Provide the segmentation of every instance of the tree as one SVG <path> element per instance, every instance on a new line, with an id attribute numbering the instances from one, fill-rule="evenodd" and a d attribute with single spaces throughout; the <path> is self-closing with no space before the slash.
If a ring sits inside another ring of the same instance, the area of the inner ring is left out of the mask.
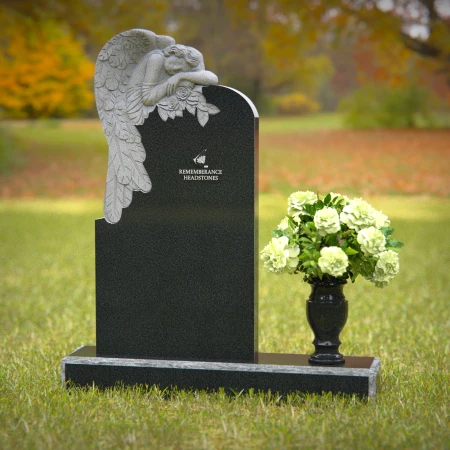
<path id="1" fill-rule="evenodd" d="M 308 20 L 309 2 L 295 2 L 291 0 L 169 0 L 142 0 L 137 7 L 130 7 L 129 2 L 113 0 L 79 0 L 73 3 L 62 0 L 16 0 L 10 3 L 9 8 L 36 21 L 49 20 L 62 24 L 73 32 L 78 39 L 86 43 L 85 49 L 94 61 L 102 46 L 114 35 L 129 28 L 147 28 L 157 33 L 173 35 L 178 42 L 196 47 L 204 54 L 207 67 L 218 74 L 221 83 L 234 86 L 249 95 L 258 107 L 263 107 L 265 97 L 297 91 L 301 91 L 313 98 L 322 80 L 330 76 L 332 69 L 330 61 L 317 44 L 318 31 L 316 26 Z"/>
<path id="2" fill-rule="evenodd" d="M 282 0 L 143 0 L 136 6 L 122 0 L 79 0 L 73 3 L 62 0 L 0 0 L 8 5 L 8 9 L 37 23 L 48 23 L 73 39 L 83 43 L 86 52 L 94 62 L 103 45 L 114 35 L 131 28 L 147 28 L 159 34 L 173 35 L 178 42 L 198 48 L 203 53 L 207 67 L 218 75 L 220 83 L 234 86 L 248 95 L 263 110 L 266 98 L 296 92 L 315 98 L 333 72 L 333 51 L 325 51 L 334 39 L 341 41 L 341 46 L 351 45 L 354 51 L 359 78 L 378 79 L 391 86 L 402 84 L 419 70 L 446 74 L 450 86 L 450 32 L 449 17 L 442 7 L 448 0 L 324 0 L 304 1 Z"/>
<path id="3" fill-rule="evenodd" d="M 171 0 L 141 0 L 138 5 L 122 0 L 79 0 L 75 1 L 59 0 L 0 0 L 0 4 L 5 4 L 9 11 L 13 11 L 34 21 L 49 20 L 56 22 L 72 32 L 75 37 L 84 44 L 85 50 L 94 61 L 103 46 L 114 35 L 131 28 L 149 28 L 157 34 L 164 34 L 166 30 L 166 20 L 168 11 L 171 6 Z"/>
<path id="4" fill-rule="evenodd" d="M 392 46 L 396 47 L 396 51 L 405 60 L 408 54 L 399 50 L 399 44 L 405 49 L 426 59 L 423 65 L 427 65 L 428 70 L 433 70 L 445 75 L 450 86 L 450 3 L 446 0 L 391 0 L 387 1 L 373 0 L 317 0 L 315 4 L 315 13 L 316 20 L 320 20 L 328 27 L 334 30 L 337 36 L 362 35 L 373 42 L 377 42 L 379 46 L 392 53 Z"/>
<path id="5" fill-rule="evenodd" d="M 209 69 L 217 73 L 222 84 L 228 84 L 239 89 L 248 95 L 260 110 L 264 108 L 267 97 L 298 91 L 314 97 L 323 79 L 329 78 L 333 70 L 330 60 L 321 50 L 317 27 L 308 21 L 308 3 L 299 3 L 288 0 L 212 0 L 203 2 L 174 2 L 171 12 L 171 20 L 174 36 L 180 41 L 201 49 Z"/>
<path id="6" fill-rule="evenodd" d="M 401 33 L 402 40 L 406 47 L 422 56 L 434 58 L 441 63 L 444 69 L 448 74 L 450 84 L 450 4 L 441 0 L 418 0 L 413 4 L 416 4 L 416 17 L 410 18 L 404 21 Z M 415 35 L 411 33 L 414 26 L 424 27 L 425 36 Z M 403 8 L 407 8 L 414 3 L 409 0 Z M 395 14 L 395 4 L 391 11 Z"/>
<path id="7" fill-rule="evenodd" d="M 0 45 L 0 106 L 8 116 L 30 118 L 60 116 L 70 116 L 80 110 L 89 108 L 93 101 L 90 85 L 94 70 L 94 66 L 84 53 L 81 45 L 72 34 L 50 19 L 42 19 L 38 22 L 5 8 L 0 7 L 0 28 L 2 28 L 2 41 Z"/>

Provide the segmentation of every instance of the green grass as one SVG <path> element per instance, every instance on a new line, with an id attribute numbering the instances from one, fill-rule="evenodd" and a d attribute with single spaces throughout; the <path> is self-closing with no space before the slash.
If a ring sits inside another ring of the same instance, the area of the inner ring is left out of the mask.
<path id="1" fill-rule="evenodd" d="M 22 155 L 16 151 L 13 139 L 10 132 L 0 125 L 0 176 L 12 171 L 20 167 L 24 163 Z"/>
<path id="2" fill-rule="evenodd" d="M 0 176 L 6 175 L 26 166 L 34 166 L 34 162 L 38 161 L 48 167 L 62 162 L 67 166 L 80 169 L 86 177 L 95 177 L 96 171 L 103 178 L 107 165 L 108 147 L 99 119 L 87 119 L 83 120 L 49 120 L 27 121 L 0 121 Z M 263 134 L 304 131 L 333 127 L 341 122 L 340 116 L 333 114 L 316 114 L 312 116 L 307 116 L 276 118 L 262 118 L 260 129 Z M 33 185 L 34 191 L 42 191 L 43 189 Z M 3 129 L 9 132 L 4 134 Z M 41 179 L 48 178 L 44 175 Z"/>
<path id="3" fill-rule="evenodd" d="M 10 133 L 16 140 L 16 147 L 23 152 L 33 153 L 42 157 L 50 157 L 55 155 L 71 157 L 83 157 L 97 155 L 103 156 L 107 155 L 107 144 L 98 119 L 87 119 L 85 120 L 72 120 L 6 121 L 2 122 L 3 126 L 8 129 Z M 310 131 L 320 129 L 335 129 L 344 127 L 342 116 L 336 113 L 319 113 L 303 116 L 260 118 L 260 132 L 265 133 L 277 133 Z"/>
<path id="4" fill-rule="evenodd" d="M 54 156 L 85 158 L 97 155 L 106 156 L 108 151 L 106 140 L 102 130 L 101 125 L 98 119 L 86 119 L 84 120 L 50 120 L 28 121 L 4 121 L 3 125 L 15 139 L 17 148 L 23 152 L 30 153 L 43 158 Z"/>
<path id="5" fill-rule="evenodd" d="M 448 448 L 450 441 L 448 429 L 449 378 L 448 369 L 449 332 L 448 299 L 450 242 L 447 235 L 450 216 L 450 200 L 389 197 L 370 200 L 390 216 L 398 238 L 406 243 L 401 253 L 401 272 L 387 289 L 380 290 L 361 279 L 345 288 L 350 308 L 348 323 L 342 334 L 342 351 L 346 354 L 380 356 L 382 361 L 376 403 L 345 396 L 294 395 L 281 399 L 276 395 L 243 394 L 229 397 L 223 393 L 187 392 L 116 388 L 100 392 L 93 388 L 65 390 L 60 381 L 60 360 L 77 346 L 95 343 L 94 243 L 94 219 L 101 216 L 101 201 L 13 201 L 0 203 L 1 250 L 0 255 L 1 294 L 0 315 L 0 449 L 33 449 L 148 448 L 181 449 L 250 448 L 273 449 L 309 448 L 357 449 L 378 448 L 437 449 Z M 300 277 L 271 275 L 260 270 L 260 350 L 279 352 L 312 352 L 312 335 L 306 322 L 305 305 L 308 289 Z M 270 232 L 284 213 L 286 199 L 264 194 L 260 200 L 260 246 L 270 240 Z"/>
<path id="6" fill-rule="evenodd" d="M 27 165 L 32 167 L 36 159 L 47 166 L 62 162 L 82 170 L 85 175 L 92 176 L 100 167 L 103 179 L 107 165 L 108 146 L 98 119 L 69 120 L 7 121 L 2 121 L 0 131 L 0 176 L 10 173 Z M 261 118 L 260 130 L 262 135 L 311 131 L 319 129 L 333 129 L 343 127 L 340 114 L 320 113 L 307 116 L 268 118 Z M 2 135 L 2 128 L 8 131 L 7 135 Z M 34 186 L 35 191 L 43 190 Z"/>

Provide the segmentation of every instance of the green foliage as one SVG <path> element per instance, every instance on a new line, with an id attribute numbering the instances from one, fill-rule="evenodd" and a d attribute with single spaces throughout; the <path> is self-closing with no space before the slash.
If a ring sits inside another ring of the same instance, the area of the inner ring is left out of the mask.
<path id="1" fill-rule="evenodd" d="M 293 93 L 275 97 L 274 102 L 278 113 L 284 115 L 296 115 L 307 114 L 317 112 L 320 108 L 320 104 L 310 98 L 303 93 L 297 92 L 298 93 Z"/>
<path id="2" fill-rule="evenodd" d="M 340 111 L 345 113 L 345 124 L 355 128 L 406 128 L 433 127 L 441 125 L 434 114 L 439 102 L 428 89 L 417 85 L 411 84 L 406 86 L 400 86 L 395 88 L 376 85 L 371 85 L 358 89 L 343 100 L 339 106 Z"/>
<path id="3" fill-rule="evenodd" d="M 447 299 L 450 245 L 447 235 L 450 207 L 448 199 L 379 198 L 375 206 L 386 211 L 408 244 L 402 255 L 402 270 L 387 291 L 379 291 L 362 282 L 346 286 L 344 290 L 350 304 L 349 319 L 341 335 L 342 351 L 348 355 L 381 356 L 382 370 L 378 378 L 376 403 L 345 396 L 293 394 L 283 398 L 276 394 L 240 393 L 230 396 L 222 392 L 163 390 L 153 387 L 117 388 L 101 391 L 95 387 L 65 390 L 60 379 L 60 360 L 77 346 L 95 344 L 94 220 L 101 215 L 101 201 L 17 201 L 0 203 L 1 270 L 0 331 L 0 449 L 96 449 L 100 448 L 199 449 L 324 449 L 439 449 L 448 447 L 450 436 L 447 424 L 449 390 L 448 353 L 449 332 Z M 311 353 L 313 336 L 306 319 L 305 306 L 310 288 L 297 277 L 276 277 L 260 269 L 259 296 L 259 350 L 263 352 Z M 260 246 L 285 209 L 280 197 L 265 194 L 260 200 Z M 426 258 L 423 253 L 423 242 L 427 242 Z"/>

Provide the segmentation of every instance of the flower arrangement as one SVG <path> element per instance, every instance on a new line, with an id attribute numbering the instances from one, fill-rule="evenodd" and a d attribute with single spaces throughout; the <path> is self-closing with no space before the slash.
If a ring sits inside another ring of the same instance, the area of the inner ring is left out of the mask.
<path id="1" fill-rule="evenodd" d="M 288 197 L 288 213 L 272 233 L 273 237 L 271 241 L 261 252 L 261 258 L 264 262 L 264 266 L 271 272 L 279 274 L 283 273 L 296 274 L 300 272 L 304 273 L 304 280 L 311 283 L 319 281 L 344 280 L 350 279 L 353 283 L 359 274 L 381 288 L 386 287 L 399 270 L 399 259 L 397 250 L 404 245 L 392 237 L 393 232 L 388 217 L 360 198 L 350 199 L 345 196 L 331 192 L 324 197 L 310 191 L 298 191 Z"/>

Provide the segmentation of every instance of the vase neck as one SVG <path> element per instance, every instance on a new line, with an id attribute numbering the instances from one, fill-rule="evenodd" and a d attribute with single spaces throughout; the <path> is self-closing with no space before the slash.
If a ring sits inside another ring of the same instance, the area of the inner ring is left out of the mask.
<path id="1" fill-rule="evenodd" d="M 338 284 L 322 283 L 311 283 L 311 292 L 309 300 L 315 302 L 330 302 L 334 303 L 339 302 L 346 301 L 343 291 L 344 286 L 346 282 Z"/>
<path id="2" fill-rule="evenodd" d="M 322 286 L 329 287 L 342 286 L 346 284 L 347 284 L 347 280 L 332 277 L 330 278 L 326 278 L 324 277 L 323 279 L 315 278 L 312 280 L 307 282 L 311 285 L 314 286 Z"/>

